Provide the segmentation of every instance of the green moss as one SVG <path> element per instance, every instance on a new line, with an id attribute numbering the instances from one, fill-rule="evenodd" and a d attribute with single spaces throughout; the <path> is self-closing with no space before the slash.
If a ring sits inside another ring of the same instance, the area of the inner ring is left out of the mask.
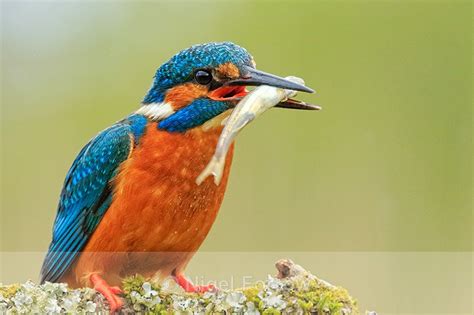
<path id="1" fill-rule="evenodd" d="M 0 286 L 0 293 L 3 297 L 8 299 L 9 298 L 13 297 L 20 288 L 20 284 L 10 284 L 12 285 L 4 286 Z"/>
<path id="2" fill-rule="evenodd" d="M 282 300 L 286 302 L 288 308 L 284 310 L 301 310 L 305 313 L 330 314 L 340 314 L 347 313 L 358 314 L 356 301 L 351 297 L 345 289 L 329 285 L 314 278 L 310 278 L 306 276 L 301 276 L 290 279 L 282 280 L 278 280 L 281 286 L 273 291 L 261 282 L 257 282 L 255 286 L 237 290 L 242 292 L 246 298 L 246 302 L 252 302 L 261 314 L 273 315 L 282 313 L 283 309 L 279 309 L 267 304 L 262 298 L 267 294 L 281 295 Z M 161 286 L 146 279 L 140 276 L 135 276 L 125 279 L 123 286 L 126 296 L 126 300 L 130 302 L 134 310 L 145 312 L 149 314 L 171 314 L 174 309 L 172 293 L 167 293 L 163 292 Z M 219 313 L 223 311 L 222 306 L 217 306 L 213 304 L 216 301 L 201 295 L 184 293 L 179 295 L 199 301 L 194 306 L 200 309 L 204 309 L 206 314 Z M 160 304 L 151 307 L 142 304 L 134 297 L 132 292 L 136 292 L 141 295 L 145 294 L 143 287 L 144 282 L 150 283 L 151 289 L 156 291 L 161 300 Z M 223 310 L 232 312 L 232 309 L 225 309 Z"/>
<path id="3" fill-rule="evenodd" d="M 243 289 L 242 288 L 242 292 L 245 296 L 247 300 L 248 301 L 254 303 L 255 306 L 261 310 L 260 306 L 261 300 L 258 296 L 258 293 L 263 289 L 261 288 L 260 288 L 258 284 L 256 286 Z"/>
<path id="4" fill-rule="evenodd" d="M 128 277 L 123 280 L 123 290 L 125 294 L 129 294 L 133 291 L 137 292 L 142 290 L 142 286 L 145 281 L 144 277 L 140 275 L 136 275 L 134 276 Z"/>
<path id="5" fill-rule="evenodd" d="M 122 286 L 124 293 L 124 313 L 156 314 L 161 315 L 180 313 L 216 314 L 253 313 L 257 312 L 269 315 L 298 313 L 323 315 L 332 314 L 358 314 L 357 303 L 348 293 L 345 289 L 331 285 L 317 278 L 304 271 L 290 278 L 280 279 L 270 277 L 264 282 L 257 282 L 254 286 L 232 291 L 223 291 L 201 294 L 165 291 L 158 283 L 138 275 L 126 278 L 123 282 Z M 64 292 L 60 284 L 54 284 L 57 288 L 51 292 L 51 283 L 47 287 L 30 283 L 23 285 L 14 284 L 7 286 L 0 286 L 0 294 L 4 297 L 0 301 L 0 310 L 14 310 L 17 306 L 12 298 L 16 298 L 17 293 L 42 295 L 46 291 L 50 295 L 54 293 L 55 299 L 64 307 Z M 87 303 L 96 302 L 99 311 L 107 307 L 103 304 L 104 298 L 90 289 L 80 289 L 80 298 Z M 80 310 L 86 309 L 86 304 L 80 306 Z M 25 310 L 29 309 L 29 304 L 24 304 Z"/>
<path id="6" fill-rule="evenodd" d="M 298 299 L 297 302 L 304 312 L 309 312 L 313 309 L 314 305 L 311 301 L 307 301 L 303 299 Z"/>
<path id="7" fill-rule="evenodd" d="M 301 308 L 306 311 L 313 312 L 335 314 L 341 314 L 343 309 L 351 310 L 353 313 L 358 314 L 357 303 L 348 293 L 345 289 L 320 283 L 315 278 L 309 281 L 307 290 L 295 290 L 295 295 Z"/>
<path id="8" fill-rule="evenodd" d="M 273 308 L 269 308 L 265 309 L 262 313 L 264 315 L 281 315 L 281 311 L 278 310 Z"/>
<path id="9" fill-rule="evenodd" d="M 163 292 L 160 285 L 144 278 L 143 276 L 137 275 L 123 279 L 123 290 L 125 295 L 125 299 L 132 309 L 137 312 L 142 312 L 146 314 L 155 314 L 162 315 L 170 313 L 170 306 L 171 300 L 169 295 Z M 145 282 L 150 285 L 149 290 L 152 290 L 154 294 L 150 296 L 150 292 L 147 293 L 144 287 Z M 159 304 L 155 302 L 159 300 Z"/>

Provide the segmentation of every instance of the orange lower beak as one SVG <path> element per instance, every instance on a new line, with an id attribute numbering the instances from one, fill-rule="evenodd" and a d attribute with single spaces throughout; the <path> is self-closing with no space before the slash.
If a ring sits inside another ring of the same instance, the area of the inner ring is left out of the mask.
<path id="1" fill-rule="evenodd" d="M 246 94 L 247 96 L 248 92 L 245 86 L 222 86 L 210 92 L 208 95 L 209 98 L 214 100 L 225 101 L 232 101 L 237 99 L 239 102 Z"/>

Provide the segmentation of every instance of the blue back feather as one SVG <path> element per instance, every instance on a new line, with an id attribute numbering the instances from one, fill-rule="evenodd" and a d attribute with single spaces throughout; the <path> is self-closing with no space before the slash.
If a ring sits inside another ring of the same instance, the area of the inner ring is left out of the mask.
<path id="1" fill-rule="evenodd" d="M 117 173 L 121 163 L 126 160 L 132 147 L 137 144 L 145 129 L 147 121 L 145 117 L 138 115 L 133 115 L 101 132 L 94 138 L 81 150 L 67 174 L 61 194 L 56 218 L 53 229 L 53 239 L 45 259 L 41 272 L 41 282 L 47 281 L 54 282 L 58 280 L 71 265 L 79 253 L 84 247 L 112 202 L 113 196 L 113 189 L 111 182 Z"/>

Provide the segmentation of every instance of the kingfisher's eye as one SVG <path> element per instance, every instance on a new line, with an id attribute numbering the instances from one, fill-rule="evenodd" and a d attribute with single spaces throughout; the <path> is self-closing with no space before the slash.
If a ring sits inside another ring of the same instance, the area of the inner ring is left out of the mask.
<path id="1" fill-rule="evenodd" d="M 210 83 L 212 80 L 212 75 L 209 71 L 205 70 L 197 70 L 194 76 L 196 81 L 196 82 L 202 85 L 206 85 Z"/>

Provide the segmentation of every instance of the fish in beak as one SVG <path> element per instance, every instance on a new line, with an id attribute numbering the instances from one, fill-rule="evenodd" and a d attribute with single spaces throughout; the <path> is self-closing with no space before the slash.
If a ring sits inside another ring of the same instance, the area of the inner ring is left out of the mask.
<path id="1" fill-rule="evenodd" d="M 295 96 L 297 92 L 293 88 L 305 88 L 303 79 L 294 76 L 290 76 L 278 81 L 279 87 L 266 85 L 261 85 L 256 88 L 243 97 L 241 101 L 233 108 L 229 116 L 222 121 L 223 126 L 214 154 L 206 167 L 196 179 L 196 184 L 200 185 L 208 176 L 213 175 L 215 184 L 219 185 L 222 177 L 225 164 L 225 159 L 228 151 L 237 134 L 248 124 L 254 120 L 267 110 L 278 105 L 285 104 L 290 98 Z M 288 89 L 280 87 L 283 83 L 293 89 Z"/>
<path id="2" fill-rule="evenodd" d="M 314 90 L 306 86 L 275 75 L 271 74 L 246 66 L 244 72 L 240 78 L 231 80 L 224 83 L 223 86 L 210 93 L 210 97 L 213 99 L 230 101 L 235 107 L 243 97 L 248 94 L 246 86 L 258 86 L 265 85 L 284 89 L 304 92 L 309 93 L 314 93 Z M 306 110 L 318 110 L 322 108 L 319 106 L 307 103 L 289 98 L 286 100 L 279 103 L 275 107 Z"/>

